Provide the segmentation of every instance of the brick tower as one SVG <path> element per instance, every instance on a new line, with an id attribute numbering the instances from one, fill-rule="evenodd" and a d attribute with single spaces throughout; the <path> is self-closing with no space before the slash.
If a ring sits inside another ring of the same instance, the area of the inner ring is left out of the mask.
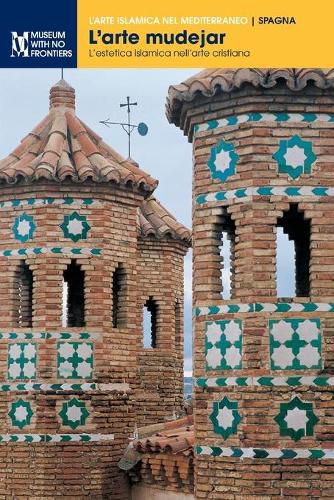
<path id="1" fill-rule="evenodd" d="M 133 433 L 135 425 L 163 421 L 168 416 L 179 412 L 182 400 L 183 350 L 182 314 L 183 310 L 183 258 L 190 241 L 190 233 L 171 216 L 151 194 L 158 183 L 131 161 L 122 158 L 76 116 L 74 91 L 63 79 L 50 90 L 50 112 L 8 157 L 0 161 L 0 275 L 1 313 L 0 324 L 1 430 L 0 439 L 1 471 L 0 496 L 4 498 L 106 498 L 123 500 L 128 497 L 126 479 L 117 464 Z M 151 342 L 146 349 L 143 344 L 143 311 L 149 315 Z"/>
<path id="2" fill-rule="evenodd" d="M 193 219 L 194 265 L 194 358 L 196 382 L 195 403 L 196 498 L 217 499 L 334 498 L 334 398 L 333 394 L 334 260 L 334 70 L 308 69 L 286 69 L 213 69 L 203 71 L 180 85 L 170 87 L 167 108 L 169 121 L 179 126 L 193 143 L 194 170 Z M 277 234 L 281 230 L 295 248 L 294 297 L 281 297 L 277 287 Z M 221 254 L 229 256 L 230 266 L 224 266 Z"/>

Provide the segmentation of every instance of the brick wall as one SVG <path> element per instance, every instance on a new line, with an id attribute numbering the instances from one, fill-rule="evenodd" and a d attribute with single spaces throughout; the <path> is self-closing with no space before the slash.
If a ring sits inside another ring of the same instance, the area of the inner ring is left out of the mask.
<path id="1" fill-rule="evenodd" d="M 156 348 L 143 348 L 143 314 L 139 318 L 139 330 L 140 334 L 138 346 L 138 379 L 140 383 L 138 393 L 137 421 L 140 426 L 162 422 L 181 413 L 183 398 L 183 268 L 184 246 L 173 241 L 165 242 L 157 241 L 152 238 L 140 241 L 139 246 L 138 272 L 139 278 L 138 309 L 142 311 L 146 300 L 151 296 L 158 306 L 157 337 L 157 343 Z M 176 322 L 178 322 L 179 333 L 175 336 Z M 179 306 L 178 311 L 175 304 Z"/>

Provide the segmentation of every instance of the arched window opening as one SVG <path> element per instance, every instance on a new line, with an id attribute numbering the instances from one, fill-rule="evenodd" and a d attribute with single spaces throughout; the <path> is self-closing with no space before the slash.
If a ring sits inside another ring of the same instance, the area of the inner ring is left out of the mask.
<path id="1" fill-rule="evenodd" d="M 298 209 L 298 204 L 291 204 L 289 210 L 285 211 L 282 217 L 278 219 L 277 242 L 277 293 L 278 297 L 287 296 L 307 297 L 310 293 L 310 233 L 311 229 L 310 220 L 305 218 L 303 211 Z"/>
<path id="2" fill-rule="evenodd" d="M 112 306 L 112 320 L 113 328 L 119 328 L 126 325 L 126 311 L 125 307 L 126 293 L 126 273 L 123 265 L 119 263 L 113 273 L 112 282 L 112 297 L 113 301 Z"/>
<path id="3" fill-rule="evenodd" d="M 182 335 L 181 320 L 181 306 L 179 300 L 176 300 L 174 309 L 175 317 L 175 345 L 176 349 L 179 349 L 182 344 L 182 338 L 181 333 Z"/>
<path id="4" fill-rule="evenodd" d="M 84 288 L 85 282 L 85 272 L 82 270 L 80 265 L 73 259 L 64 272 L 63 277 L 63 327 L 81 327 L 85 326 L 85 292 Z"/>
<path id="5" fill-rule="evenodd" d="M 16 321 L 17 325 L 21 328 L 27 327 L 30 328 L 32 327 L 33 310 L 33 273 L 29 267 L 24 261 L 19 266 L 16 272 L 16 285 L 17 289 L 16 298 Z"/>
<path id="6" fill-rule="evenodd" d="M 220 234 L 219 238 L 220 242 L 219 249 L 219 253 L 221 257 L 220 265 L 221 273 L 221 286 L 222 284 L 221 296 L 224 300 L 228 300 L 234 297 L 234 257 L 235 235 L 235 224 L 230 215 L 226 214 L 222 217 L 222 221 L 220 225 Z"/>
<path id="7" fill-rule="evenodd" d="M 151 296 L 144 305 L 143 312 L 143 326 L 144 348 L 156 348 L 157 342 L 157 326 L 158 306 L 155 300 Z"/>

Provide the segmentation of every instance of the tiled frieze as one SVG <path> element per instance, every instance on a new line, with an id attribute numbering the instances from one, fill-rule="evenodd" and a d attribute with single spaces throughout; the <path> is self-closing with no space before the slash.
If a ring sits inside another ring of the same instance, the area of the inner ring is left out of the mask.
<path id="1" fill-rule="evenodd" d="M 247 202 L 254 197 L 260 197 L 268 198 L 278 196 L 290 201 L 297 202 L 305 196 L 309 197 L 315 201 L 328 198 L 334 195 L 334 187 L 330 186 L 326 186 L 322 184 L 315 187 L 306 185 L 276 186 L 268 185 L 222 190 L 200 194 L 195 199 L 195 203 L 200 206 L 204 206 L 209 203 L 219 202 L 221 204 L 225 205 L 232 201 Z"/>
<path id="2" fill-rule="evenodd" d="M 194 313 L 195 317 L 216 315 L 221 314 L 250 313 L 288 313 L 292 312 L 307 313 L 311 313 L 315 312 L 320 313 L 325 312 L 334 313 L 334 303 L 320 302 L 279 302 L 275 303 L 253 303 L 245 304 L 241 303 L 205 306 L 199 306 L 194 309 Z"/>
<path id="3" fill-rule="evenodd" d="M 99 256 L 103 253 L 101 248 L 77 247 L 27 247 L 25 248 L 20 248 L 0 250 L 0 257 L 23 257 L 27 256 L 31 257 L 38 256 L 42 254 L 55 255 L 61 255 L 72 256 L 74 259 L 76 255 L 95 256 Z"/>
<path id="4" fill-rule="evenodd" d="M 222 118 L 207 121 L 207 122 L 195 125 L 194 130 L 195 134 L 201 132 L 209 131 L 213 130 L 242 124 L 243 123 L 259 123 L 264 122 L 287 123 L 314 123 L 318 122 L 323 123 L 334 123 L 334 113 L 309 113 L 305 112 L 301 113 L 288 113 L 284 112 L 276 113 L 254 112 L 252 113 L 248 113 L 237 115 L 232 115 Z"/>
<path id="5" fill-rule="evenodd" d="M 200 456 L 224 457 L 258 459 L 286 459 L 284 460 L 298 459 L 333 460 L 334 458 L 334 448 L 266 448 L 258 447 L 260 448 L 242 447 L 225 447 L 215 446 L 199 445 L 195 447 L 195 453 Z"/>
<path id="6" fill-rule="evenodd" d="M 251 387 L 255 386 L 262 387 L 300 387 L 304 386 L 327 387 L 334 387 L 334 376 L 319 375 L 317 376 L 273 376 L 270 375 L 258 376 L 249 375 L 251 376 L 227 377 L 200 377 L 196 379 L 195 383 L 197 387 L 202 388 L 236 387 Z"/>
<path id="7" fill-rule="evenodd" d="M 55 443 L 78 442 L 93 442 L 114 441 L 114 434 L 99 434 L 95 433 L 91 434 L 86 433 L 66 434 L 31 434 L 21 433 L 19 434 L 0 434 L 0 444 L 5 443 L 24 443 L 28 444 L 37 443 Z"/>
<path id="8" fill-rule="evenodd" d="M 53 197 L 40 198 L 34 197 L 28 198 L 17 198 L 5 201 L 0 201 L 0 210 L 17 209 L 25 208 L 25 209 L 49 206 L 59 206 L 75 208 L 88 207 L 100 207 L 104 205 L 102 201 L 91 198 L 79 198 L 65 197 L 61 198 Z"/>

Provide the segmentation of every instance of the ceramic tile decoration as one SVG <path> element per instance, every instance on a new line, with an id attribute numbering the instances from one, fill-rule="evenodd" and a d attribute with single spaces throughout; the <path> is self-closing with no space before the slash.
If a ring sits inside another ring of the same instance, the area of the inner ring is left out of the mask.
<path id="1" fill-rule="evenodd" d="M 219 202 L 225 205 L 230 201 L 234 200 L 238 200 L 238 202 L 247 202 L 255 196 L 267 197 L 282 196 L 287 199 L 292 201 L 297 202 L 299 198 L 306 196 L 313 198 L 315 202 L 319 199 L 327 198 L 334 195 L 334 189 L 332 186 L 320 185 L 314 187 L 305 185 L 277 186 L 264 185 L 262 186 L 257 186 L 226 190 L 221 190 L 214 192 L 199 194 L 195 199 L 196 205 L 204 205 L 208 203 Z"/>
<path id="2" fill-rule="evenodd" d="M 295 302 L 287 302 L 267 303 L 258 302 L 254 303 L 239 303 L 219 305 L 199 306 L 194 309 L 194 314 L 196 317 L 203 316 L 209 316 L 219 314 L 251 313 L 257 314 L 261 312 L 277 313 L 296 312 L 306 312 L 310 313 L 315 312 L 321 313 L 323 312 L 334 313 L 334 303 L 320 302 Z"/>
<path id="3" fill-rule="evenodd" d="M 239 369 L 242 367 L 242 322 L 239 320 L 224 320 L 222 321 L 214 321 L 206 323 L 205 343 L 206 366 L 206 370 L 213 370 L 218 369 L 222 370 Z"/>
<path id="4" fill-rule="evenodd" d="M 208 167 L 210 171 L 212 179 L 217 179 L 223 182 L 229 177 L 235 174 L 236 166 L 239 159 L 238 155 L 235 151 L 234 145 L 223 140 L 216 145 L 211 148 L 210 157 L 208 161 Z"/>
<path id="5" fill-rule="evenodd" d="M 296 441 L 300 440 L 304 436 L 314 436 L 314 427 L 319 420 L 315 414 L 313 408 L 313 404 L 311 403 L 304 402 L 297 397 L 295 397 L 288 403 L 280 403 L 280 412 L 275 418 L 275 420 L 279 426 L 281 436 L 287 436 Z"/>
<path id="6" fill-rule="evenodd" d="M 221 435 L 226 440 L 231 434 L 235 434 L 238 426 L 241 420 L 241 417 L 238 411 L 238 402 L 230 400 L 225 396 L 222 401 L 217 401 L 213 402 L 213 410 L 210 415 L 210 419 L 212 423 L 214 432 Z"/>
<path id="7" fill-rule="evenodd" d="M 32 257 L 37 256 L 42 254 L 55 255 L 67 255 L 72 256 L 81 255 L 98 256 L 102 255 L 102 248 L 72 247 L 30 247 L 28 248 L 21 248 L 1 250 L 0 253 L 0 257 L 16 257 L 27 256 Z"/>
<path id="8" fill-rule="evenodd" d="M 99 442 L 114 441 L 114 434 L 104 434 L 100 433 L 96 434 L 79 433 L 71 434 L 31 434 L 21 433 L 19 434 L 0 434 L 0 443 L 9 443 L 13 444 L 18 443 L 18 444 L 23 443 L 31 444 L 32 443 L 64 443 L 71 442 L 75 443 L 80 442 L 84 443 L 91 442 Z"/>
<path id="9" fill-rule="evenodd" d="M 11 420 L 11 424 L 21 429 L 30 424 L 33 413 L 30 403 L 21 399 L 12 402 L 10 406 L 10 410 L 8 414 Z"/>
<path id="10" fill-rule="evenodd" d="M 28 241 L 33 239 L 36 228 L 36 225 L 32 216 L 31 216 L 24 213 L 16 217 L 12 228 L 14 237 L 18 242 L 24 243 Z"/>
<path id="11" fill-rule="evenodd" d="M 87 239 L 88 233 L 91 228 L 87 221 L 87 217 L 83 216 L 76 212 L 74 212 L 69 215 L 64 216 L 64 221 L 60 226 L 63 232 L 65 238 L 68 238 L 75 242 L 85 239 Z"/>
<path id="12" fill-rule="evenodd" d="M 81 343 L 77 342 L 58 342 L 58 376 L 62 378 L 81 379 L 87 379 L 93 377 L 93 344 L 84 342 Z"/>
<path id="13" fill-rule="evenodd" d="M 8 377 L 10 380 L 21 379 L 36 379 L 36 363 L 37 349 L 36 344 L 32 343 L 14 343 L 8 345 Z"/>
<path id="14" fill-rule="evenodd" d="M 224 387 L 258 387 L 256 386 L 264 387 L 300 387 L 304 386 L 325 387 L 334 387 L 334 376 L 326 376 L 322 375 L 316 376 L 302 376 L 304 375 L 296 376 L 271 376 L 265 375 L 261 377 L 253 376 L 225 377 L 201 377 L 196 379 L 195 382 L 196 386 L 202 388 L 217 387 L 215 388 Z"/>
<path id="15" fill-rule="evenodd" d="M 320 319 L 310 318 L 312 319 L 304 319 L 288 318 L 290 319 L 273 320 L 269 320 L 270 344 L 270 361 L 271 369 L 276 370 L 304 370 L 317 368 L 321 368 L 321 342 Z"/>
<path id="16" fill-rule="evenodd" d="M 90 414 L 86 407 L 85 403 L 73 397 L 70 401 L 63 403 L 62 408 L 59 414 L 62 420 L 62 425 L 71 427 L 71 429 L 76 429 L 77 427 L 85 425 L 86 421 Z"/>
<path id="17" fill-rule="evenodd" d="M 303 140 L 297 135 L 295 135 L 287 140 L 284 139 L 280 141 L 278 150 L 273 154 L 273 158 L 277 161 L 278 167 L 278 173 L 287 173 L 292 179 L 296 179 L 303 174 L 312 174 L 312 165 L 317 158 L 312 149 L 312 142 Z"/>
<path id="18" fill-rule="evenodd" d="M 199 445 L 195 447 L 195 453 L 202 456 L 223 457 L 257 459 L 283 459 L 288 460 L 295 459 L 334 460 L 334 452 L 333 448 L 264 448 L 260 447 L 256 448 L 248 447 L 227 447 Z"/>
<path id="19" fill-rule="evenodd" d="M 194 125 L 194 131 L 195 133 L 208 131 L 223 127 L 235 126 L 244 123 L 260 123 L 265 122 L 288 123 L 316 123 L 314 122 L 330 123 L 334 122 L 334 113 L 309 113 L 305 112 L 301 113 L 265 113 L 256 112 L 237 115 L 231 115 L 224 118 L 214 120 L 210 120 L 204 123 Z"/>

